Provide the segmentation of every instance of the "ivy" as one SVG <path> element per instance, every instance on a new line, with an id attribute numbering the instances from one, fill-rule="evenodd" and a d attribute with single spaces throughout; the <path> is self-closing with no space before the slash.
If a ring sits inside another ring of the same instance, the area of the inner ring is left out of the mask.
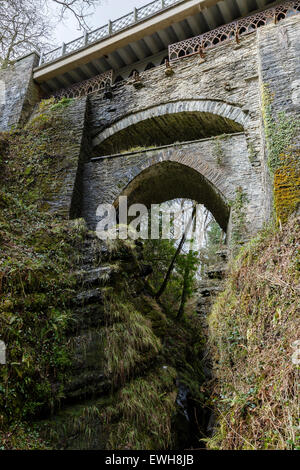
<path id="1" fill-rule="evenodd" d="M 268 165 L 270 172 L 273 177 L 274 203 L 277 220 L 281 223 L 286 221 L 290 214 L 294 212 L 300 200 L 299 183 L 299 152 L 293 144 L 300 127 L 299 119 L 293 116 L 287 115 L 284 111 L 280 112 L 274 117 L 272 110 L 272 103 L 273 97 L 270 92 L 267 85 L 264 85 L 262 94 L 263 98 L 263 115 L 268 156 Z"/>
<path id="2" fill-rule="evenodd" d="M 299 129 L 299 120 L 292 116 L 288 116 L 285 111 L 278 112 L 276 117 L 273 116 L 272 107 L 273 96 L 271 94 L 267 85 L 264 85 L 262 94 L 263 100 L 263 115 L 268 156 L 268 167 L 273 175 L 282 164 L 280 156 L 288 152 L 292 145 L 298 129 Z"/>
<path id="3" fill-rule="evenodd" d="M 247 224 L 245 206 L 249 201 L 247 195 L 243 191 L 241 187 L 236 188 L 236 196 L 234 200 L 231 204 L 232 210 L 232 221 L 233 227 L 232 234 L 231 243 L 233 250 L 237 245 L 242 243 L 245 236 L 247 232 Z"/>
<path id="4" fill-rule="evenodd" d="M 225 136 L 224 135 L 220 135 L 220 136 L 215 137 L 214 142 L 214 156 L 216 157 L 218 165 L 220 166 L 223 164 L 224 160 L 224 154 L 221 143 L 221 139 Z"/>

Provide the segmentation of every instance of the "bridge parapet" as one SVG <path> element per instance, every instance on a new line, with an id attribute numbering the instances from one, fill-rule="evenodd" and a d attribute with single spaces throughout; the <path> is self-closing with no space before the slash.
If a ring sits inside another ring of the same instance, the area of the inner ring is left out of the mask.
<path id="1" fill-rule="evenodd" d="M 158 13 L 162 12 L 171 7 L 177 4 L 183 3 L 184 0 L 155 0 L 142 7 L 136 8 L 128 14 L 120 18 L 113 21 L 110 21 L 105 25 L 90 32 L 88 32 L 76 39 L 67 43 L 63 43 L 62 46 L 43 54 L 40 59 L 40 66 L 53 61 L 68 54 L 92 44 L 108 38 L 119 32 L 131 27 L 136 24 L 149 18 Z"/>

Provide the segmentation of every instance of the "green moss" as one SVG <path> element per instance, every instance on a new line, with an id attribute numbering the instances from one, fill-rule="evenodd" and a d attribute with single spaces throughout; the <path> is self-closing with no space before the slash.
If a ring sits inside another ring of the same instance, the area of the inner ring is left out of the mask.
<path id="1" fill-rule="evenodd" d="M 268 166 L 274 182 L 274 202 L 276 215 L 276 219 L 282 223 L 286 222 L 289 216 L 293 213 L 300 201 L 300 190 L 299 173 L 300 169 L 299 162 L 299 153 L 295 146 L 295 139 L 299 131 L 300 125 L 299 118 L 289 115 L 284 112 L 280 112 L 274 115 L 272 108 L 272 104 L 273 98 L 267 85 L 264 85 L 262 93 L 263 100 L 263 114 L 268 156 Z"/>
<path id="2" fill-rule="evenodd" d="M 102 416 L 106 423 L 109 423 L 109 435 L 107 445 L 108 449 L 119 450 L 146 450 L 144 449 L 158 450 L 169 449 L 172 444 L 172 434 L 171 430 L 172 420 L 172 416 L 175 411 L 175 401 L 177 393 L 175 387 L 176 371 L 169 367 L 161 367 L 144 377 L 134 380 L 121 389 L 116 397 L 116 401 L 113 407 L 106 408 Z"/>
<path id="3" fill-rule="evenodd" d="M 51 104 L 50 110 L 53 111 L 60 109 L 63 109 L 71 104 L 74 100 L 75 99 L 69 98 L 64 97 L 56 103 L 52 105 Z"/>
<path id="4" fill-rule="evenodd" d="M 255 163 L 257 160 L 257 155 L 252 142 L 251 141 L 248 145 L 248 154 L 249 160 L 251 164 Z"/>
<path id="5" fill-rule="evenodd" d="M 231 203 L 232 213 L 231 211 L 232 217 L 232 223 L 231 246 L 232 249 L 235 253 L 238 245 L 243 244 L 247 235 L 247 226 L 246 213 L 245 208 L 248 202 L 249 202 L 247 196 L 243 191 L 241 187 L 236 189 L 236 195 L 235 199 Z"/>
<path id="6" fill-rule="evenodd" d="M 2 160 L 0 180 L 1 187 L 0 196 L 0 335 L 7 345 L 8 353 L 8 365 L 0 368 L 0 420 L 4 426 L 10 426 L 12 421 L 26 419 L 55 406 L 62 397 L 61 392 L 54 387 L 54 381 L 67 381 L 67 372 L 70 360 L 65 338 L 68 324 L 72 316 L 69 306 L 75 282 L 71 272 L 85 233 L 85 224 L 70 223 L 41 211 L 49 197 L 49 193 L 58 191 L 62 183 L 57 176 L 57 169 L 63 158 L 63 150 L 66 144 L 71 138 L 70 130 L 63 131 L 57 138 L 57 127 L 61 117 L 59 113 L 48 111 L 52 100 L 41 104 L 42 113 L 38 115 L 22 130 L 18 129 L 2 134 L 0 139 Z"/>
<path id="7" fill-rule="evenodd" d="M 279 112 L 275 118 L 272 109 L 272 104 L 273 98 L 268 86 L 265 84 L 262 91 L 262 109 L 265 129 L 265 133 L 268 155 L 268 165 L 272 175 L 281 165 L 280 155 L 284 154 L 292 147 L 294 139 L 296 136 L 300 123 L 298 118 L 292 116 L 288 116 L 285 112 Z"/>
<path id="8" fill-rule="evenodd" d="M 291 214 L 295 212 L 300 203 L 300 159 L 299 161 L 300 152 L 299 150 L 293 152 L 288 155 L 282 155 L 281 158 L 282 163 L 281 167 L 277 169 L 274 175 L 274 189 L 275 207 L 277 219 L 281 224 L 286 222 Z"/>
<path id="9" fill-rule="evenodd" d="M 213 152 L 214 156 L 216 159 L 219 166 L 223 166 L 221 165 L 223 164 L 225 155 L 224 154 L 221 142 L 224 137 L 224 135 L 219 135 L 214 138 L 213 143 L 214 148 Z"/>

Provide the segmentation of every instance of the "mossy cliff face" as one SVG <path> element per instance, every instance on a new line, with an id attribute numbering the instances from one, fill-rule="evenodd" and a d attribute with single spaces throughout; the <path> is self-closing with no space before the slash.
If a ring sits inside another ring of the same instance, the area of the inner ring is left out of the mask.
<path id="1" fill-rule="evenodd" d="M 75 281 L 72 271 L 79 255 L 79 248 L 85 235 L 85 225 L 79 221 L 68 223 L 58 216 L 50 216 L 47 211 L 52 194 L 59 192 L 64 180 L 63 168 L 65 159 L 64 150 L 65 143 L 74 139 L 69 129 L 60 128 L 61 138 L 57 139 L 59 123 L 63 123 L 61 110 L 52 113 L 42 114 L 34 119 L 23 130 L 19 129 L 0 135 L 0 163 L 1 167 L 0 212 L 0 336 L 7 346 L 7 366 L 0 366 L 0 420 L 4 445 L 6 441 L 5 429 L 10 422 L 27 419 L 54 407 L 63 395 L 63 385 L 66 380 L 70 360 L 65 339 L 67 326 L 71 316 L 70 301 L 74 293 Z M 15 446 L 30 445 L 25 437 L 25 428 L 21 427 L 14 431 Z"/>
<path id="2" fill-rule="evenodd" d="M 224 290 L 215 303 L 209 317 L 211 350 L 215 380 L 212 402 L 217 418 L 217 427 L 213 438 L 208 441 L 209 449 L 293 449 L 299 447 L 298 408 L 298 366 L 293 363 L 292 359 L 294 352 L 293 343 L 300 338 L 299 321 L 299 284 L 300 274 L 299 263 L 300 217 L 292 219 L 280 230 L 261 233 L 259 237 L 243 248 L 237 258 L 232 264 Z"/>
<path id="3" fill-rule="evenodd" d="M 202 379 L 199 366 L 202 339 L 199 330 L 195 331 L 195 318 L 191 314 L 180 326 L 154 301 L 152 289 L 146 281 L 147 269 L 143 263 L 141 251 L 136 245 L 118 245 L 109 250 L 88 232 L 82 220 L 66 221 L 64 211 L 53 212 L 53 199 L 63 192 L 70 161 L 65 152 L 66 147 L 74 148 L 74 136 L 64 120 L 65 109 L 74 106 L 73 102 L 54 103 L 50 101 L 41 104 L 39 111 L 25 128 L 1 134 L 0 247 L 0 336 L 7 346 L 7 365 L 0 368 L 0 435 L 2 448 L 86 448 L 153 449 L 172 448 L 179 440 L 176 418 L 181 413 L 176 403 L 177 389 L 176 380 L 181 379 L 197 395 L 197 381 Z M 76 143 L 77 159 L 80 145 Z"/>
<path id="4" fill-rule="evenodd" d="M 89 316 L 87 308 L 102 309 L 98 322 L 94 324 L 93 329 L 77 326 L 76 339 L 90 336 L 92 331 L 98 334 L 98 340 L 92 343 L 97 346 L 95 360 L 102 364 L 101 376 L 93 379 L 93 390 L 82 381 L 72 400 L 75 405 L 66 400 L 63 409 L 54 415 L 52 419 L 40 424 L 41 433 L 54 448 L 76 449 L 147 449 L 151 450 L 168 449 L 188 441 L 189 423 L 182 419 L 182 411 L 176 402 L 179 381 L 187 386 L 194 401 L 193 413 L 199 413 L 199 401 L 204 398 L 199 391 L 199 385 L 203 380 L 201 365 L 202 349 L 202 338 L 194 314 L 188 315 L 182 323 L 175 322 L 175 313 L 170 317 L 155 300 L 152 289 L 146 278 L 151 271 L 143 260 L 143 251 L 139 245 L 117 243 L 110 251 L 103 250 L 99 259 L 99 248 L 94 251 L 94 256 L 88 255 L 89 259 L 94 262 L 92 273 L 98 267 L 102 273 L 92 284 L 84 284 L 83 296 L 86 300 L 80 308 L 81 321 Z M 91 290 L 95 293 L 95 289 L 101 290 L 101 300 L 93 304 L 88 301 L 91 296 Z M 95 370 L 95 364 L 91 364 L 89 357 L 89 344 L 87 348 L 83 367 L 89 367 Z M 95 249 L 99 242 L 94 239 L 93 244 Z M 86 270 L 83 279 L 89 278 Z M 101 389 L 98 384 L 106 384 Z"/>

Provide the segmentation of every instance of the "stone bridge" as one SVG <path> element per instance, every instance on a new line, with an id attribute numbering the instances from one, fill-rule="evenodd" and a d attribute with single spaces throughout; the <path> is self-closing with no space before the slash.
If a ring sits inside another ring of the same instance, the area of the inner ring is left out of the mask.
<path id="1" fill-rule="evenodd" d="M 99 203 L 117 203 L 119 195 L 128 195 L 130 201 L 148 205 L 177 197 L 192 198 L 205 205 L 212 213 L 224 231 L 228 230 L 232 204 L 238 190 L 245 194 L 247 202 L 244 209 L 250 233 L 255 233 L 270 216 L 272 209 L 272 192 L 267 164 L 267 149 L 265 144 L 263 86 L 268 85 L 272 99 L 272 108 L 275 114 L 280 110 L 295 115 L 299 110 L 300 99 L 299 64 L 299 14 L 281 21 L 280 25 L 270 24 L 242 38 L 238 44 L 231 42 L 222 44 L 208 52 L 204 58 L 196 55 L 172 63 L 172 73 L 167 73 L 164 64 L 142 73 L 138 83 L 132 79 L 114 85 L 109 94 L 97 93 L 72 101 L 66 109 L 64 117 L 66 125 L 73 131 L 74 146 L 65 149 L 66 163 L 61 173 L 64 180 L 59 194 L 49 196 L 49 203 L 53 210 L 71 217 L 84 217 L 93 230 L 97 224 L 96 210 Z M 0 73 L 7 87 L 7 102 L 0 120 L 1 127 L 6 130 L 13 124 L 26 122 L 39 98 L 39 88 L 32 78 L 32 71 L 37 57 L 31 55 L 16 63 L 15 67 Z"/>
<path id="2" fill-rule="evenodd" d="M 210 138 L 115 156 L 96 158 L 85 164 L 83 186 L 83 212 L 90 225 L 94 226 L 97 207 L 101 203 L 113 203 L 118 206 L 118 196 L 127 195 L 129 204 L 140 203 L 144 204 L 148 207 L 154 203 L 159 203 L 176 198 L 189 198 L 203 204 L 211 211 L 222 228 L 226 232 L 230 215 L 230 203 L 235 200 L 237 188 L 241 188 L 249 201 L 247 212 L 248 218 L 252 221 L 253 227 L 259 227 L 263 220 L 263 197 L 259 171 L 253 171 L 249 157 L 246 139 L 244 133 L 235 133 L 219 139 Z"/>

